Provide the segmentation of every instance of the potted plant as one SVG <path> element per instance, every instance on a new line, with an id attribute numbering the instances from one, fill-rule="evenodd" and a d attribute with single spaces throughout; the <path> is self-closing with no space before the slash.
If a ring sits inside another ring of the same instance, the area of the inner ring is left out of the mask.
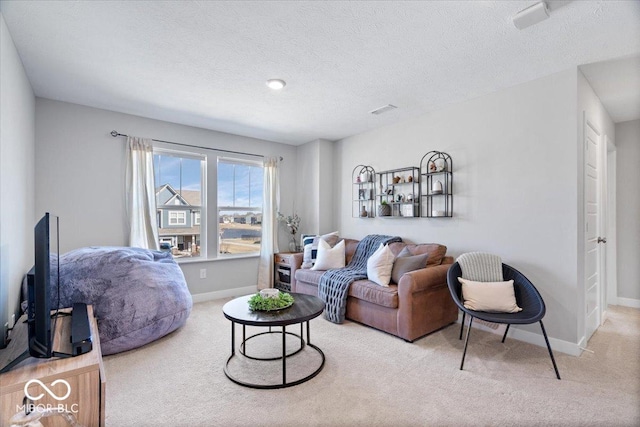
<path id="1" fill-rule="evenodd" d="M 378 207 L 378 216 L 391 216 L 391 207 L 386 200 L 382 200 L 380 205 Z"/>

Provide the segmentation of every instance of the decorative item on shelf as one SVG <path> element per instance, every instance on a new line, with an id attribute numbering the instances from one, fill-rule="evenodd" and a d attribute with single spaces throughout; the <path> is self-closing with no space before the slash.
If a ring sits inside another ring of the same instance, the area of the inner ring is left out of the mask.
<path id="1" fill-rule="evenodd" d="M 436 172 L 441 172 L 446 170 L 446 165 L 444 159 L 439 159 L 435 161 L 436 167 Z"/>
<path id="2" fill-rule="evenodd" d="M 386 190 L 386 194 L 389 195 L 393 195 L 394 193 L 393 187 L 392 186 L 388 186 Z"/>
<path id="3" fill-rule="evenodd" d="M 414 205 L 412 204 L 405 204 L 401 206 L 400 215 L 406 217 L 414 217 Z"/>
<path id="4" fill-rule="evenodd" d="M 368 217 L 368 213 L 366 208 L 367 207 L 363 205 L 361 209 L 360 216 L 361 217 Z"/>
<path id="5" fill-rule="evenodd" d="M 406 201 L 409 202 L 413 202 L 414 198 L 414 194 L 412 193 L 408 193 L 406 197 Z"/>
<path id="6" fill-rule="evenodd" d="M 378 216 L 391 216 L 391 206 L 384 199 L 378 207 Z"/>
<path id="7" fill-rule="evenodd" d="M 430 161 L 428 165 L 429 173 L 430 171 L 432 173 L 437 171 L 435 162 L 431 161 Z"/>
<path id="8" fill-rule="evenodd" d="M 296 235 L 300 224 L 301 218 L 295 213 L 290 216 L 285 216 L 278 211 L 278 221 L 284 223 L 288 229 L 290 234 L 290 239 L 289 246 L 290 252 L 298 252 L 299 247 L 298 247 Z"/>
<path id="9" fill-rule="evenodd" d="M 356 183 L 361 183 L 361 178 L 359 174 L 356 178 Z"/>
<path id="10" fill-rule="evenodd" d="M 396 201 L 399 202 L 403 202 L 405 201 L 405 197 L 404 194 L 401 193 L 396 196 Z"/>
<path id="11" fill-rule="evenodd" d="M 410 183 L 413 182 L 413 177 L 412 175 L 408 175 L 407 179 L 406 177 L 406 182 Z"/>
<path id="12" fill-rule="evenodd" d="M 400 183 L 401 179 L 401 177 L 399 176 L 395 176 L 393 179 L 393 183 L 396 184 Z"/>
<path id="13" fill-rule="evenodd" d="M 361 172 L 359 176 L 361 184 L 362 183 L 371 182 L 371 174 L 370 172 L 365 170 L 366 171 Z"/>
<path id="14" fill-rule="evenodd" d="M 432 186 L 432 190 L 431 193 L 434 194 L 442 194 L 443 192 L 443 187 L 442 182 L 438 180 L 438 181 L 433 182 Z"/>

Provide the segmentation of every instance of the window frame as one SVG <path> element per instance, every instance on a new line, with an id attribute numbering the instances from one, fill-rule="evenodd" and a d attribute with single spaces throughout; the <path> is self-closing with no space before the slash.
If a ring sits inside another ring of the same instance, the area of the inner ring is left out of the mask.
<path id="1" fill-rule="evenodd" d="M 171 144 L 154 141 L 153 146 L 153 154 L 168 155 L 201 161 L 201 205 L 191 207 L 200 209 L 200 257 L 190 257 L 176 258 L 176 262 L 180 264 L 204 262 L 220 260 L 250 258 L 260 257 L 260 250 L 246 254 L 220 254 L 220 247 L 221 242 L 219 216 L 221 210 L 242 210 L 248 212 L 262 212 L 263 208 L 262 204 L 258 207 L 218 206 L 218 164 L 221 160 L 225 162 L 258 167 L 263 170 L 264 166 L 262 158 L 258 159 L 254 156 L 238 154 L 230 155 L 217 150 L 198 147 L 187 147 L 176 149 Z M 175 206 L 175 210 L 185 210 L 183 206 Z M 197 225 L 194 217 L 192 225 Z M 264 189 L 261 195 L 264 201 Z M 167 224 L 169 228 L 176 224 Z M 263 230 L 261 226 L 261 235 Z"/>
<path id="2" fill-rule="evenodd" d="M 195 205 L 189 205 L 189 210 L 183 205 L 166 205 L 165 209 L 171 213 L 173 211 L 181 211 L 185 213 L 185 220 L 184 224 L 171 224 L 170 214 L 167 218 L 167 225 L 162 224 L 162 228 L 168 228 L 186 226 L 187 220 L 186 211 L 198 209 L 201 214 L 201 219 L 204 213 L 204 221 L 201 220 L 199 238 L 200 236 L 200 255 L 197 257 L 180 257 L 175 259 L 177 263 L 207 261 L 208 259 L 207 246 L 207 234 L 206 213 L 207 195 L 208 157 L 206 153 L 202 153 L 194 150 L 177 150 L 170 147 L 166 144 L 154 142 L 153 147 L 153 155 L 160 155 L 177 157 L 185 159 L 196 160 L 200 161 L 200 189 L 201 203 L 199 206 Z M 155 180 L 155 170 L 154 173 L 154 186 L 158 186 Z M 163 222 L 162 214 L 159 219 Z M 179 192 L 182 189 L 174 189 Z M 178 236 L 176 239 L 171 239 L 177 242 Z"/>
<path id="3" fill-rule="evenodd" d="M 222 243 L 221 232 L 221 224 L 219 220 L 222 211 L 233 211 L 258 212 L 262 213 L 263 209 L 263 205 L 258 207 L 244 206 L 234 206 L 218 205 L 218 200 L 216 197 L 217 221 L 216 220 L 217 228 L 217 258 L 238 258 L 245 257 L 260 256 L 260 251 L 244 254 L 224 254 L 220 252 Z M 217 156 L 216 169 L 216 188 L 219 189 L 219 184 L 217 180 L 219 163 L 223 163 L 257 167 L 263 170 L 264 166 L 263 162 L 258 160 L 235 157 L 231 157 L 224 155 Z M 261 224 L 260 233 L 261 239 L 263 230 Z M 264 188 L 262 191 L 262 197 L 264 201 Z"/>
<path id="4" fill-rule="evenodd" d="M 169 218 L 168 216 L 169 222 L 169 228 L 172 226 L 186 226 L 187 222 L 187 210 L 169 210 Z M 172 224 L 172 213 L 173 215 L 174 213 L 176 222 Z M 178 222 L 179 218 L 178 217 L 180 213 L 182 217 L 182 222 Z"/>

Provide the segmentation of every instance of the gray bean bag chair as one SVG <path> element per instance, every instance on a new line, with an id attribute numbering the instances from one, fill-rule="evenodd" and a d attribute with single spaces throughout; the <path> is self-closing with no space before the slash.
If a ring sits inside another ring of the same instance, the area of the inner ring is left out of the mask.
<path id="1" fill-rule="evenodd" d="M 70 307 L 75 301 L 93 305 L 99 331 L 102 354 L 107 355 L 125 351 L 147 344 L 171 332 L 184 325 L 191 311 L 192 299 L 182 271 L 169 253 L 126 247 L 90 247 L 74 250 L 60 256 L 60 307 Z M 52 283 L 51 296 L 51 307 L 58 307 L 58 291 Z"/>

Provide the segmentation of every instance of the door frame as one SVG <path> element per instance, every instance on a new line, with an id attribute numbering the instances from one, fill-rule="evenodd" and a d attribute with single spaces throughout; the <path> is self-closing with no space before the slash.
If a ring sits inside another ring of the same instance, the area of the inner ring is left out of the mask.
<path id="1" fill-rule="evenodd" d="M 606 133 L 603 138 L 606 146 L 605 152 L 607 169 L 606 184 L 607 196 L 606 227 L 607 239 L 605 259 L 606 269 L 606 293 L 603 293 L 604 309 L 602 324 L 606 319 L 606 310 L 609 304 L 617 306 L 617 219 L 616 209 L 617 205 L 617 184 L 616 180 L 617 160 L 616 146 Z"/>
<path id="2" fill-rule="evenodd" d="M 583 131 L 582 140 L 583 152 L 586 154 L 587 135 L 587 127 L 591 128 L 597 135 L 598 141 L 596 156 L 596 163 L 598 172 L 596 186 L 598 204 L 597 215 L 597 237 L 607 237 L 607 224 L 605 219 L 607 215 L 607 192 L 608 188 L 607 177 L 607 149 L 605 136 L 599 128 L 584 110 L 583 115 Z M 598 324 L 593 333 L 604 323 L 606 306 L 603 302 L 607 293 L 606 244 L 598 247 L 596 264 L 598 269 L 597 319 Z M 585 237 L 582 250 L 584 279 L 584 307 L 588 308 L 588 274 L 587 251 L 588 243 Z M 586 228 L 587 221 L 587 212 L 586 203 L 587 193 L 586 189 L 587 179 L 586 155 L 583 158 L 583 186 L 582 190 L 583 198 L 582 215 Z M 584 330 L 586 341 L 590 339 L 588 323 L 589 311 L 584 309 Z M 586 233 L 585 227 L 582 232 Z"/>

